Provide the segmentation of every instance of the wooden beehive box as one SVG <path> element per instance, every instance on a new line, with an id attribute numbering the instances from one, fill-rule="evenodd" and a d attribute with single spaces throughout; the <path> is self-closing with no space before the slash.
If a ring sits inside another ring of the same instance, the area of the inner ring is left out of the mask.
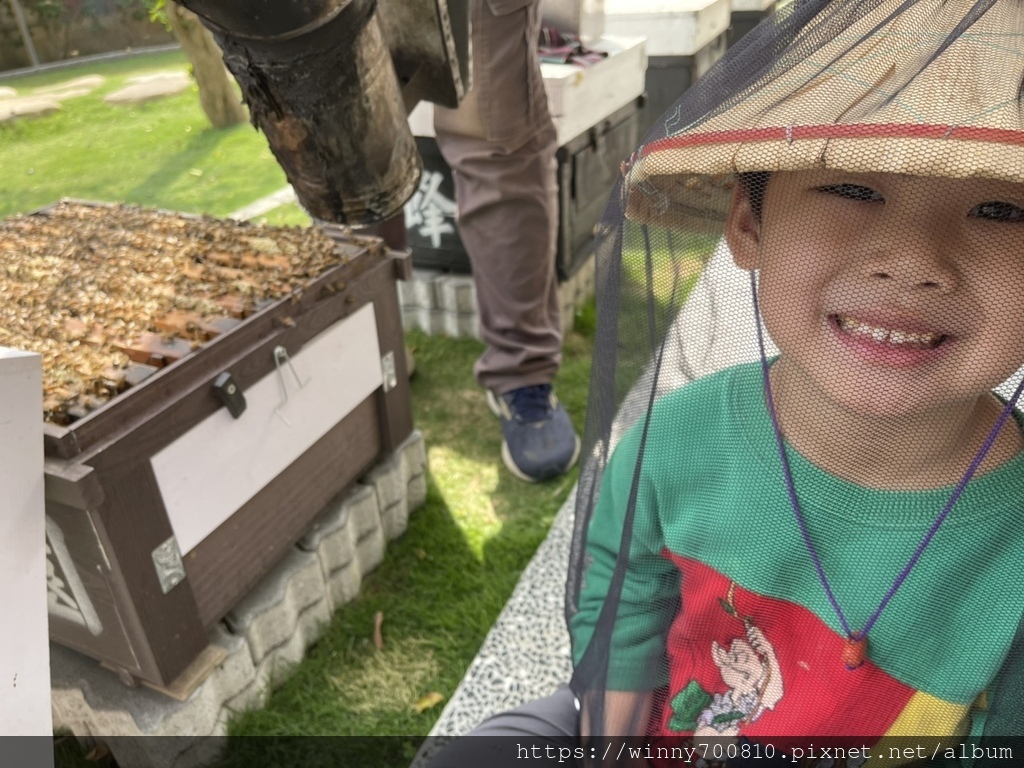
<path id="1" fill-rule="evenodd" d="M 0 291 L 8 314 L 0 314 L 0 345 L 25 347 L 44 354 L 45 476 L 50 638 L 112 666 L 124 677 L 169 687 L 206 649 L 208 632 L 308 528 L 325 504 L 407 437 L 412 428 L 402 331 L 394 281 L 408 271 L 408 259 L 385 250 L 380 241 L 340 231 L 327 238 L 315 230 L 284 230 L 134 208 L 65 203 L 0 224 Z M 104 316 L 89 299 L 98 295 L 116 311 Z"/>

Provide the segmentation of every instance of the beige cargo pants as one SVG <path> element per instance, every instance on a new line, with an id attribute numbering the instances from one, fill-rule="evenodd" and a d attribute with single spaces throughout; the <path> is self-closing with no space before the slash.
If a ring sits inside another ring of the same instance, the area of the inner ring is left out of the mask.
<path id="1" fill-rule="evenodd" d="M 551 382 L 561 361 L 562 334 L 554 258 L 558 224 L 556 134 L 549 112 L 536 49 L 540 25 L 539 0 L 473 0 L 473 59 L 472 88 L 459 109 L 435 109 L 437 145 L 454 174 L 459 234 L 471 260 L 477 295 L 482 337 L 488 348 L 474 367 L 479 384 L 500 394 L 524 386 Z"/>

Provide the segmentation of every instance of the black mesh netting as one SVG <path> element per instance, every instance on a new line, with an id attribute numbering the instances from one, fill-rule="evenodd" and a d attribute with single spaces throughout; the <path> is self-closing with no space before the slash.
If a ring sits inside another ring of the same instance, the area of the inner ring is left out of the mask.
<path id="1" fill-rule="evenodd" d="M 1014 398 L 1024 354 L 1024 3 L 1020 0 L 796 0 L 746 37 L 676 105 L 626 163 L 599 235 L 597 335 L 568 590 L 568 611 L 584 737 L 639 735 L 743 745 L 784 745 L 817 736 L 885 744 L 907 736 L 926 744 L 1024 735 L 1024 682 L 1021 623 L 1024 600 L 1024 440 Z"/>

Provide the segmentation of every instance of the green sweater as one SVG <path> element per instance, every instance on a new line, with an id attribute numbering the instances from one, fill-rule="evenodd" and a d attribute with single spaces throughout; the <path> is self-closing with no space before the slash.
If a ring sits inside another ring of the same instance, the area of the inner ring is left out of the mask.
<path id="1" fill-rule="evenodd" d="M 852 686 L 849 697 L 863 697 L 848 669 L 811 679 L 808 660 L 846 637 L 808 555 L 787 494 L 772 426 L 764 402 L 760 364 L 737 366 L 686 386 L 658 400 L 651 418 L 641 467 L 630 557 L 612 639 L 608 689 L 644 690 L 668 684 L 671 696 L 696 683 L 706 697 L 737 699 L 740 692 L 728 684 L 721 650 L 742 647 L 751 625 L 761 628 L 773 650 L 757 654 L 767 670 L 769 654 L 781 666 L 786 692 L 770 714 L 779 717 L 785 702 L 799 702 L 806 677 L 805 709 L 837 686 Z M 965 713 L 990 685 L 1006 655 L 1024 610 L 1024 453 L 997 469 L 973 480 L 869 635 L 868 665 L 903 697 L 897 710 L 865 717 L 860 733 L 883 733 L 920 703 Z M 866 623 L 950 497 L 952 487 L 923 491 L 885 491 L 866 488 L 830 475 L 788 448 L 793 481 L 813 541 L 838 602 L 856 632 Z M 590 639 L 614 569 L 641 439 L 641 422 L 621 441 L 604 474 L 600 496 L 588 529 L 586 566 L 576 614 L 569 620 L 577 664 Z M 819 719 L 809 724 L 835 734 L 839 728 Z M 815 673 L 831 658 L 821 655 Z"/>

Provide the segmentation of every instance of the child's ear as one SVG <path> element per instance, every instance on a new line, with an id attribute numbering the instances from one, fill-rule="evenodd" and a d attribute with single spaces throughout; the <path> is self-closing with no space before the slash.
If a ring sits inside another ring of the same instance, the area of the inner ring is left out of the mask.
<path id="1" fill-rule="evenodd" d="M 748 191 L 743 183 L 737 181 L 733 190 L 725 231 L 725 237 L 736 265 L 742 269 L 750 271 L 757 269 L 759 264 L 760 219 L 753 209 Z"/>

